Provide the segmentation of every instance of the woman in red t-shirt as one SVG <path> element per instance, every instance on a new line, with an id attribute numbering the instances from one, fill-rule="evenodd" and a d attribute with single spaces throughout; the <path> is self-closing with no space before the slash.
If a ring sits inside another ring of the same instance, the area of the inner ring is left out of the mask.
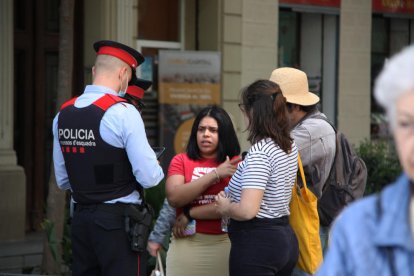
<path id="1" fill-rule="evenodd" d="M 166 192 L 169 204 L 177 209 L 177 218 L 167 256 L 167 276 L 204 275 L 228 275 L 228 261 L 230 246 L 230 242 L 226 233 L 221 231 L 221 216 L 217 212 L 213 203 L 216 195 L 226 187 L 239 162 L 240 146 L 231 119 L 224 109 L 217 106 L 210 106 L 201 110 L 194 121 L 186 152 L 176 155 L 171 161 L 166 182 Z M 195 221 L 195 233 L 188 235 L 188 224 L 192 225 Z"/>

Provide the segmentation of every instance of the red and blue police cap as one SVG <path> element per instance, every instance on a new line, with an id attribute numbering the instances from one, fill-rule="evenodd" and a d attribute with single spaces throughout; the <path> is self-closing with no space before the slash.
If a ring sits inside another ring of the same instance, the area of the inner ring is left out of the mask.
<path id="1" fill-rule="evenodd" d="M 150 81 L 138 78 L 137 78 L 135 74 L 133 74 L 133 76 L 131 80 L 127 89 L 126 94 L 138 99 L 143 99 L 145 90 L 147 90 L 152 84 L 152 82 Z"/>
<path id="2" fill-rule="evenodd" d="M 114 41 L 106 40 L 102 40 L 94 43 L 93 47 L 98 55 L 110 55 L 115 57 L 125 62 L 134 70 L 141 64 L 144 62 L 144 57 L 136 50 L 130 47 L 120 43 Z"/>
<path id="3" fill-rule="evenodd" d="M 133 74 L 131 80 L 130 79 L 129 85 L 135 85 L 145 90 L 146 90 L 152 85 L 152 81 L 147 80 L 143 79 L 137 77 L 136 74 Z"/>

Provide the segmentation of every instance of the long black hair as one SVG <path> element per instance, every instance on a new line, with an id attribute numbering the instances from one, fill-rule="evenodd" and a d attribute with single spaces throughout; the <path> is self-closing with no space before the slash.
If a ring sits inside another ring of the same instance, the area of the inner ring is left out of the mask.
<path id="1" fill-rule="evenodd" d="M 226 111 L 222 108 L 218 106 L 214 105 L 202 109 L 197 115 L 193 124 L 186 151 L 190 159 L 195 160 L 200 160 L 201 158 L 200 151 L 197 142 L 197 135 L 198 127 L 201 121 L 205 117 L 210 117 L 216 120 L 218 125 L 218 143 L 216 160 L 219 164 L 225 161 L 227 155 L 231 158 L 240 154 L 240 145 L 235 132 L 233 124 L 230 117 Z"/>
<path id="2" fill-rule="evenodd" d="M 292 142 L 293 140 L 290 135 L 290 130 L 288 113 L 286 101 L 278 84 L 268 80 L 257 80 L 242 90 L 240 106 L 248 118 L 249 122 L 247 128 L 249 132 L 248 141 L 253 144 L 264 138 L 271 138 L 281 149 L 287 153 L 290 151 Z"/>

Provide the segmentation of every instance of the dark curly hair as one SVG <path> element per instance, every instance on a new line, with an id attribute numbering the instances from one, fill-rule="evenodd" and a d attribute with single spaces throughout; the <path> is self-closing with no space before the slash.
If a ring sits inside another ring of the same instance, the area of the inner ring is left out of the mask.
<path id="1" fill-rule="evenodd" d="M 198 127 L 201 121 L 205 117 L 209 117 L 213 118 L 217 121 L 218 127 L 218 144 L 216 162 L 221 163 L 225 161 L 227 155 L 231 160 L 231 158 L 240 154 L 240 145 L 235 132 L 233 124 L 229 115 L 223 108 L 213 105 L 214 106 L 209 106 L 201 110 L 196 117 L 193 124 L 186 151 L 190 159 L 195 160 L 200 160 L 201 158 L 200 151 L 197 142 L 197 135 Z"/>

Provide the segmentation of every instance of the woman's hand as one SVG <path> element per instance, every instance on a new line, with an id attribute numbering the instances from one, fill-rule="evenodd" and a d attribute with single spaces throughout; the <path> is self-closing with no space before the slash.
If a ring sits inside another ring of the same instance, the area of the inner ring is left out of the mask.
<path id="1" fill-rule="evenodd" d="M 161 249 L 162 245 L 159 243 L 152 241 L 148 241 L 147 246 L 147 250 L 151 256 L 155 257 L 157 256 L 157 252 Z"/>
<path id="2" fill-rule="evenodd" d="M 242 221 L 253 219 L 258 214 L 263 197 L 264 193 L 264 190 L 258 189 L 243 189 L 241 193 L 240 201 L 231 203 L 229 198 L 227 198 L 223 190 L 216 197 L 216 211 L 222 215 L 225 215 L 235 220 Z"/>
<path id="3" fill-rule="evenodd" d="M 220 179 L 222 179 L 233 175 L 235 172 L 237 168 L 237 164 L 241 161 L 241 157 L 237 157 L 232 159 L 232 160 L 227 156 L 225 161 L 217 167 L 216 171 Z"/>
<path id="4" fill-rule="evenodd" d="M 229 216 L 230 218 L 230 212 L 231 202 L 230 198 L 226 197 L 226 196 L 223 190 L 215 197 L 216 199 L 216 204 L 215 202 L 217 212 L 221 214 L 221 216 Z"/>
<path id="5" fill-rule="evenodd" d="M 187 226 L 189 222 L 187 218 L 184 214 L 181 214 L 177 217 L 172 230 L 175 237 L 177 238 L 181 238 L 185 237 L 184 231 Z"/>

